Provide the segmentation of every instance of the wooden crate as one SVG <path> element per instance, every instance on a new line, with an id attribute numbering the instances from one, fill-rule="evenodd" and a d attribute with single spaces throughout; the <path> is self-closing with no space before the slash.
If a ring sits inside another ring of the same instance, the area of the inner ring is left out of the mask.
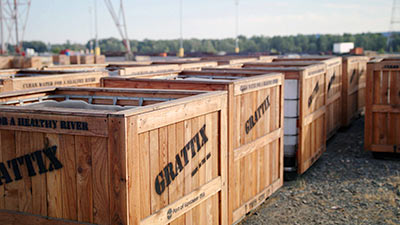
<path id="1" fill-rule="evenodd" d="M 80 63 L 83 64 L 95 64 L 95 59 L 94 55 L 81 55 L 80 58 Z"/>
<path id="2" fill-rule="evenodd" d="M 285 74 L 285 107 L 284 111 L 285 119 L 284 143 L 285 155 L 285 172 L 291 172 L 296 171 L 300 174 L 304 173 L 322 154 L 326 149 L 326 118 L 325 79 L 326 67 L 322 64 L 315 64 L 310 66 L 302 67 L 245 67 L 241 70 L 263 73 L 279 72 Z M 206 72 L 215 71 L 238 71 L 238 69 L 208 69 L 207 67 Z"/>
<path id="3" fill-rule="evenodd" d="M 81 56 L 79 55 L 71 55 L 70 58 L 70 64 L 81 64 Z"/>
<path id="4" fill-rule="evenodd" d="M 106 63 L 106 59 L 105 55 L 95 55 L 95 62 L 93 63 L 98 64 L 104 64 Z"/>
<path id="5" fill-rule="evenodd" d="M 101 78 L 109 75 L 106 71 L 94 71 L 90 72 L 74 71 L 62 71 L 28 70 L 7 70 L 0 78 L 0 93 L 5 92 L 21 90 L 25 90 L 35 88 L 47 87 L 52 86 L 77 86 L 94 87 L 98 87 L 100 82 L 100 78 Z"/>
<path id="6" fill-rule="evenodd" d="M 58 65 L 69 65 L 70 63 L 70 57 L 66 55 L 54 55 L 52 56 L 53 64 Z"/>
<path id="7" fill-rule="evenodd" d="M 0 187 L 0 224 L 82 224 L 83 222 L 93 224 L 227 224 L 227 183 L 226 179 L 227 167 L 227 99 L 226 92 L 217 92 L 185 91 L 82 88 L 49 88 L 40 90 L 0 95 L 0 100 L 7 105 L 18 105 L 0 107 L 0 150 L 2 174 L 4 178 Z M 53 108 L 44 101 L 54 100 L 58 104 L 65 99 L 92 102 L 81 108 Z M 7 166 L 7 161 L 11 163 L 13 169 Z"/>
<path id="8" fill-rule="evenodd" d="M 0 69 L 8 69 L 12 67 L 11 64 L 12 66 L 12 61 L 13 57 L 11 56 L 0 56 Z"/>
<path id="9" fill-rule="evenodd" d="M 343 84 L 342 59 L 341 57 L 328 57 L 308 56 L 310 57 L 290 58 L 277 58 L 272 61 L 275 63 L 285 63 L 289 65 L 293 63 L 300 65 L 306 62 L 312 63 L 319 62 L 325 63 L 326 67 L 326 81 L 327 87 L 326 99 L 326 103 L 327 133 L 327 139 L 331 138 L 337 131 L 342 125 L 343 118 L 343 97 L 342 88 Z"/>
<path id="10" fill-rule="evenodd" d="M 259 205 L 283 184 L 283 90 L 283 75 L 279 73 L 272 73 L 268 75 L 263 75 L 252 73 L 211 73 L 199 71 L 185 71 L 175 74 L 168 73 L 162 74 L 140 75 L 133 78 L 121 78 L 113 77 L 102 79 L 102 86 L 106 87 L 121 88 L 131 87 L 138 88 L 208 90 L 228 90 L 228 109 L 228 140 L 229 151 L 228 172 L 229 223 L 238 222 L 251 210 Z"/>
<path id="11" fill-rule="evenodd" d="M 398 59 L 386 58 L 388 59 L 377 59 L 369 62 L 367 66 L 366 86 L 367 94 L 366 92 L 365 126 L 365 149 L 374 152 L 383 152 L 400 153 L 400 72 L 400 60 Z"/>
<path id="12" fill-rule="evenodd" d="M 30 57 L 16 56 L 15 56 L 12 61 L 11 69 L 12 68 L 33 68 L 40 69 L 42 66 L 42 62 L 41 57 L 37 56 Z"/>
<path id="13" fill-rule="evenodd" d="M 365 98 L 366 76 L 367 71 L 366 66 L 369 58 L 364 56 L 350 56 L 346 57 L 343 57 L 343 84 L 342 88 L 343 102 L 343 116 L 342 114 L 343 121 L 342 126 L 349 126 L 354 119 L 360 116 L 360 113 L 364 110 L 365 104 Z"/>

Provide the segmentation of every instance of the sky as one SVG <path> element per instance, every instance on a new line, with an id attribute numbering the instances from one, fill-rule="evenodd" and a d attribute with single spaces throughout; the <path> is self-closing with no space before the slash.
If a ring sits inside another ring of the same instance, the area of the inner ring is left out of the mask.
<path id="1" fill-rule="evenodd" d="M 272 36 L 279 35 L 314 34 L 332 34 L 374 32 L 384 32 L 389 30 L 392 7 L 392 0 L 243 0 L 239 0 L 239 34 L 249 37 L 256 35 Z M 99 39 L 112 37 L 121 38 L 103 0 L 32 0 L 30 13 L 26 28 L 24 40 L 39 40 L 49 43 L 64 43 L 68 40 L 73 43 L 85 43 L 94 36 L 94 2 L 97 1 L 98 35 Z M 180 0 L 124 0 L 128 34 L 129 39 L 141 40 L 146 39 L 176 39 L 180 37 L 179 20 L 179 8 Z M 217 39 L 235 36 L 235 0 L 183 0 L 183 38 L 213 38 Z M 117 7 L 119 0 L 112 0 Z"/>

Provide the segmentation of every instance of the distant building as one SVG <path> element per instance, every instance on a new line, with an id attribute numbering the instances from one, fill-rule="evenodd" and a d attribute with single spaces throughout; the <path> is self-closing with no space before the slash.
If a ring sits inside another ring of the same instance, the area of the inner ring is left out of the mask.
<path id="1" fill-rule="evenodd" d="M 340 54 L 349 53 L 354 47 L 354 43 L 352 42 L 344 42 L 340 43 L 334 43 L 333 46 L 333 52 L 336 54 Z"/>

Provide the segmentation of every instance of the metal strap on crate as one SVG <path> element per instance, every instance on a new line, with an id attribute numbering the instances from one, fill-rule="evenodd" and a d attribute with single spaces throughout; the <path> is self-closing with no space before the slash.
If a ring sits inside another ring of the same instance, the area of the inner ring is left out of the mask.
<path id="1" fill-rule="evenodd" d="M 22 99 L 18 100 L 14 100 L 6 102 L 1 102 L 0 105 L 9 105 L 18 104 L 22 105 L 27 102 L 37 101 L 42 102 L 43 100 L 52 99 L 64 98 L 65 100 L 76 99 L 88 99 L 89 104 L 92 104 L 93 100 L 99 99 L 104 100 L 112 100 L 114 106 L 118 104 L 116 103 L 120 100 L 137 101 L 139 102 L 138 106 L 143 106 L 143 102 L 146 101 L 154 101 L 163 102 L 168 101 L 175 100 L 175 98 L 145 97 L 136 97 L 114 96 L 96 96 L 74 95 L 50 95 L 48 96 L 44 96 L 32 98 Z"/>

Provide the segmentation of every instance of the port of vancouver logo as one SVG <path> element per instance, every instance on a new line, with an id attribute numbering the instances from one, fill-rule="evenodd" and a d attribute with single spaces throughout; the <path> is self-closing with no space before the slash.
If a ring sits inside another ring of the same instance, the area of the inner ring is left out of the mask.
<path id="1" fill-rule="evenodd" d="M 0 163 L 0 185 L 6 184 L 23 179 L 23 174 L 21 171 L 25 170 L 28 172 L 28 176 L 31 177 L 35 176 L 38 174 L 42 174 L 61 169 L 63 166 L 62 164 L 56 156 L 57 146 L 53 146 L 51 147 L 47 147 L 41 150 L 38 150 L 34 152 Z M 45 159 L 49 162 L 47 167 L 45 161 Z"/>

